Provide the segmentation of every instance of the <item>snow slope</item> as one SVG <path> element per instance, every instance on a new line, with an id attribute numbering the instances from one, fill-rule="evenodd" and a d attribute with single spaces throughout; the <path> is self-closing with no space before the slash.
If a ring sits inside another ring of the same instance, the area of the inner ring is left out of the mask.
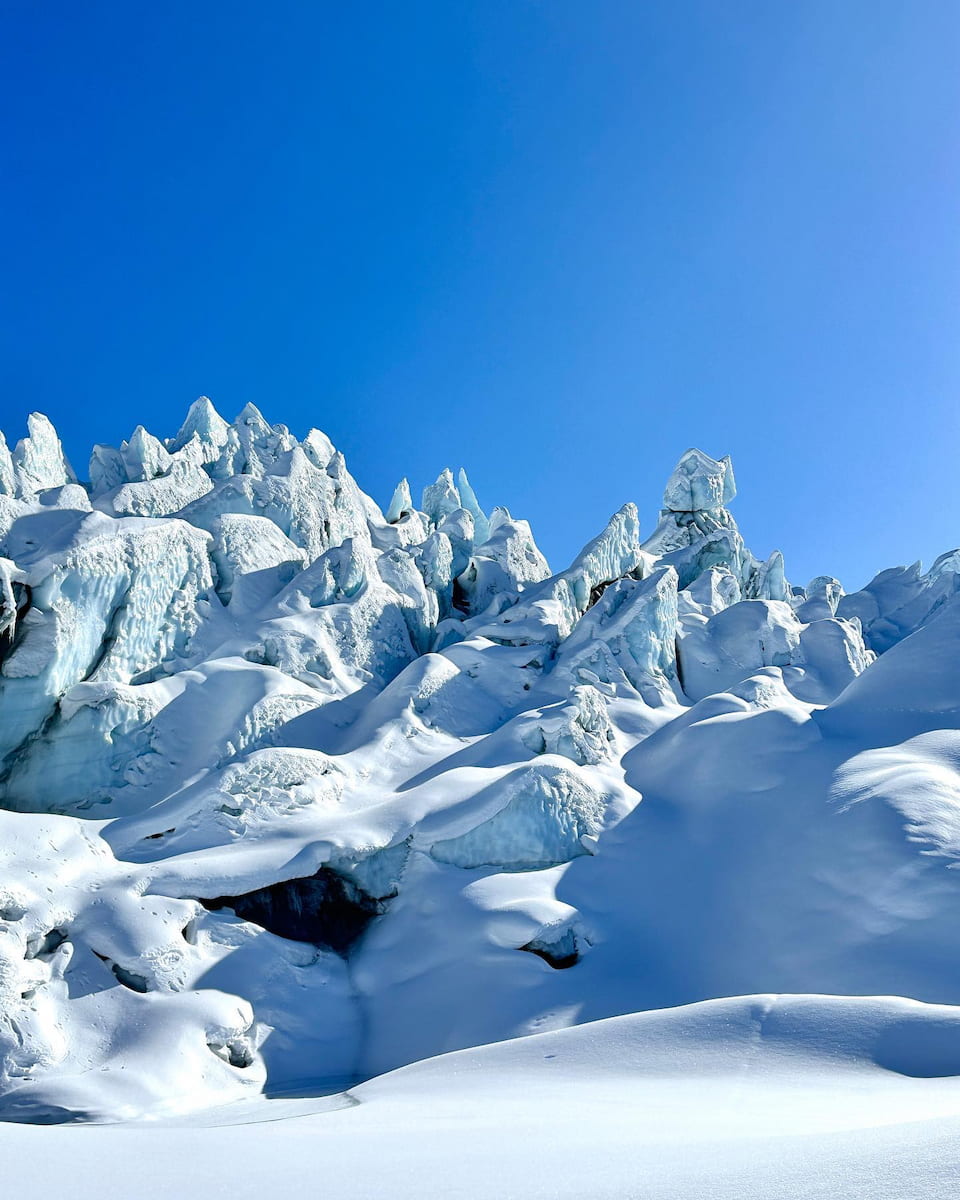
<path id="1" fill-rule="evenodd" d="M 900 1000 L 757 996 L 629 1016 L 439 1057 L 326 1098 L 244 1101 L 186 1120 L 144 1125 L 43 1128 L 14 1124 L 2 1130 L 10 1192 L 30 1200 L 56 1195 L 111 1200 L 136 1192 L 144 1200 L 164 1200 L 171 1195 L 230 1196 L 243 1200 L 321 1195 L 406 1198 L 483 1196 L 607 1200 L 735 1200 L 747 1196 L 776 1200 L 841 1200 L 880 1195 L 906 1200 L 950 1200 L 960 1177 L 960 1079 L 942 1073 L 960 1070 L 960 1019 L 956 1011 Z"/>
<path id="2" fill-rule="evenodd" d="M 302 442 L 249 406 L 230 424 L 201 398 L 166 442 L 139 428 L 119 447 L 96 446 L 82 484 L 45 417 L 31 416 L 28 436 L 0 457 L 0 1113 L 14 1120 L 157 1120 L 298 1087 L 326 1093 L 435 1056 L 550 1031 L 599 1063 L 626 1053 L 604 1018 L 757 993 L 908 997 L 935 1006 L 960 1006 L 954 934 L 960 914 L 960 551 L 943 554 L 930 570 L 893 568 L 853 595 L 828 576 L 793 586 L 778 551 L 759 559 L 747 547 L 730 510 L 736 491 L 731 462 L 691 449 L 668 478 L 660 514 L 644 540 L 637 506 L 626 503 L 569 566 L 552 574 L 527 524 L 500 507 L 485 513 L 464 473 L 442 472 L 416 506 L 404 479 L 384 513 L 358 486 L 329 440 L 314 429 Z M 533 1060 L 515 1043 L 396 1075 L 383 1085 L 384 1129 L 409 1079 L 440 1112 L 468 1061 L 524 1076 Z M 812 1016 L 799 1058 L 775 1058 L 777 1080 L 828 1052 L 836 1005 L 871 1029 L 880 1010 L 863 1002 L 793 1000 Z M 636 1017 L 638 1056 L 622 1085 L 652 1104 L 657 1038 L 672 1046 L 687 1017 Z M 889 1065 L 859 1042 L 848 1068 L 900 1129 Z M 960 1071 L 940 1033 L 950 1008 L 911 1008 L 918 1035 Z M 679 1094 L 696 1095 L 712 1038 L 727 1036 L 710 1026 L 688 1066 L 671 1068 Z M 924 1158 L 954 1111 L 947 1106 L 902 1146 Z M 848 1154 L 844 1125 L 832 1108 L 826 1126 L 797 1126 Z M 592 1112 L 606 1088 L 601 1067 L 583 1085 Z M 939 1104 L 953 1086 L 923 1084 Z"/>

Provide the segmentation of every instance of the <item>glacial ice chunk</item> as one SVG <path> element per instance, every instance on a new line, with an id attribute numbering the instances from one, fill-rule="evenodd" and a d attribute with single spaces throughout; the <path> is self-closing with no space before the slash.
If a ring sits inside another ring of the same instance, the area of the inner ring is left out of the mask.
<path id="1" fill-rule="evenodd" d="M 877 656 L 865 646 L 859 621 L 826 617 L 812 620 L 801 628 L 799 654 L 794 664 L 803 669 L 803 680 L 788 680 L 791 690 L 799 699 L 812 703 L 826 703 L 832 701 L 874 661 Z"/>
<path id="2" fill-rule="evenodd" d="M 477 551 L 479 556 L 493 559 L 501 565 L 513 588 L 519 590 L 531 583 L 538 583 L 548 578 L 550 574 L 549 565 L 537 546 L 528 522 L 524 520 L 513 518 L 507 509 L 499 506 L 493 511 L 488 523 L 489 531 L 486 539 Z"/>
<path id="3" fill-rule="evenodd" d="M 85 678 L 126 681 L 185 651 L 200 622 L 198 602 L 212 587 L 207 550 L 207 535 L 179 521 L 145 522 L 130 518 L 116 522 L 97 512 L 80 518 L 74 538 L 65 550 L 23 566 L 32 591 L 31 604 L 21 622 L 21 638 L 2 666 L 0 697 L 6 716 L 0 736 L 0 755 L 13 752 L 52 717 L 57 701 L 69 687 Z"/>
<path id="4" fill-rule="evenodd" d="M 434 529 L 418 552 L 417 561 L 426 586 L 436 594 L 441 616 L 446 616 L 451 609 L 453 578 L 453 550 L 449 537 L 443 532 Z"/>
<path id="5" fill-rule="evenodd" d="M 693 512 L 720 508 L 731 502 L 736 494 L 732 463 L 728 455 L 717 461 L 698 449 L 690 448 L 681 458 L 669 479 L 665 489 L 663 503 L 665 509 L 672 512 Z"/>
<path id="6" fill-rule="evenodd" d="M 302 571 L 258 614 L 261 619 L 245 652 L 248 660 L 268 664 L 298 678 L 310 672 L 347 695 L 366 683 L 376 682 L 380 688 L 418 654 L 412 629 L 417 623 L 407 611 L 414 601 L 411 592 L 404 597 L 385 583 L 378 568 L 378 557 L 365 533 L 328 551 Z"/>
<path id="7" fill-rule="evenodd" d="M 415 647 L 421 655 L 429 649 L 433 631 L 439 621 L 439 602 L 435 593 L 427 588 L 424 578 L 414 560 L 399 548 L 382 553 L 377 560 L 377 570 L 384 584 L 391 589 L 401 609 Z"/>
<path id="8" fill-rule="evenodd" d="M 561 706 L 559 713 L 547 710 L 532 727 L 522 734 L 523 743 L 535 754 L 557 754 L 570 759 L 579 765 L 595 765 L 614 756 L 615 734 L 603 696 L 595 686 L 579 685 L 572 689 L 569 703 Z"/>
<path id="9" fill-rule="evenodd" d="M 94 444 L 88 466 L 92 493 L 95 497 L 120 487 L 127 481 L 126 467 L 119 449 L 108 445 Z"/>
<path id="10" fill-rule="evenodd" d="M 478 615 L 509 594 L 522 592 L 529 584 L 542 582 L 550 576 L 548 564 L 536 545 L 528 523 L 523 520 L 514 520 L 506 508 L 496 507 L 487 523 L 488 534 L 482 545 L 475 538 L 475 551 L 465 569 L 459 575 L 457 582 L 459 592 L 470 615 Z"/>
<path id="11" fill-rule="evenodd" d="M 829 576 L 817 576 L 809 582 L 805 590 L 805 600 L 797 608 L 797 614 L 800 621 L 807 622 L 835 617 L 839 604 L 845 593 L 839 581 Z"/>
<path id="12" fill-rule="evenodd" d="M 710 616 L 738 602 L 743 598 L 738 580 L 728 566 L 722 564 L 709 568 L 695 578 L 681 594 L 683 598 L 691 600 Z"/>
<path id="13" fill-rule="evenodd" d="M 505 871 L 530 871 L 567 862 L 575 857 L 592 852 L 593 841 L 601 830 L 607 799 L 588 782 L 586 777 L 570 768 L 543 764 L 515 771 L 501 786 L 506 803 L 494 816 L 460 836 L 436 842 L 429 849 L 435 860 L 466 869 L 495 866 Z"/>
<path id="14" fill-rule="evenodd" d="M 305 564 L 305 552 L 294 544 L 267 518 L 226 512 L 213 523 L 214 542 L 212 556 L 217 569 L 217 590 L 223 603 L 251 610 L 264 603 L 292 578 Z"/>
<path id="15" fill-rule="evenodd" d="M 677 675 L 675 645 L 678 614 L 677 576 L 672 567 L 665 567 L 641 581 L 627 577 L 609 586 L 581 619 L 560 649 L 554 671 L 575 680 L 587 677 L 586 673 L 605 683 L 616 684 L 626 682 L 649 704 L 657 706 L 674 700 Z"/>
<path id="16" fill-rule="evenodd" d="M 748 577 L 745 589 L 745 598 L 750 598 L 787 601 L 792 597 L 785 578 L 783 557 L 780 551 L 774 550 L 765 562 L 758 564 Z"/>
<path id="17" fill-rule="evenodd" d="M 646 558 L 639 544 L 639 521 L 636 506 L 628 502 L 613 516 L 602 533 L 590 541 L 566 570 L 526 589 L 517 604 L 505 611 L 495 622 L 483 623 L 473 632 L 510 644 L 558 643 L 568 636 L 578 621 L 600 594 L 603 588 L 640 567 Z"/>
<path id="18" fill-rule="evenodd" d="M 451 574 L 455 576 L 460 575 L 467 567 L 474 544 L 474 528 L 473 517 L 466 508 L 458 508 L 446 516 L 438 527 L 438 532 L 444 534 L 450 542 L 452 554 Z"/>
<path id="19" fill-rule="evenodd" d="M 327 435 L 317 428 L 311 428 L 301 444 L 303 450 L 312 463 L 319 469 L 327 469 L 336 451 Z"/>

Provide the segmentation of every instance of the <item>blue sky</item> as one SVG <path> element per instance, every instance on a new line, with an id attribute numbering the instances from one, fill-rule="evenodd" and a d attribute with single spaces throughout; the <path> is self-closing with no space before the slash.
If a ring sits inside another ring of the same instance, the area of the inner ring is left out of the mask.
<path id="1" fill-rule="evenodd" d="M 206 392 L 230 418 L 249 400 L 299 433 L 316 424 L 332 436 L 361 484 L 384 504 L 402 473 L 418 489 L 445 465 L 466 465 L 482 500 L 530 518 L 543 549 L 559 568 L 625 499 L 636 499 L 649 532 L 669 467 L 689 444 L 733 456 L 741 492 L 733 509 L 753 550 L 783 549 L 791 579 L 834 572 L 853 588 L 882 566 L 924 558 L 960 543 L 956 489 L 960 383 L 960 6 L 950 0 L 751 1 L 496 0 L 335 4 L 322 2 L 121 4 L 9 1 L 0 17 L 2 282 L 0 286 L 0 424 L 15 441 L 31 408 L 50 414 L 81 470 L 91 441 L 119 441 L 140 421 L 160 435 L 173 434 L 193 397 Z"/>

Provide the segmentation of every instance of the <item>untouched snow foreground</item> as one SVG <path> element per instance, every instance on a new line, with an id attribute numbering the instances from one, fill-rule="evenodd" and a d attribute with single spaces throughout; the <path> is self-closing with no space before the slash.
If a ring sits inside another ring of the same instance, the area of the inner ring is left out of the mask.
<path id="1" fill-rule="evenodd" d="M 747 549 L 729 508 L 736 491 L 731 461 L 688 450 L 668 480 L 658 521 L 644 539 L 635 505 L 626 504 L 568 568 L 552 574 L 526 524 L 501 507 L 485 513 L 465 475 L 444 471 L 416 506 L 404 479 L 383 514 L 319 430 L 300 441 L 249 405 L 231 425 L 201 398 L 176 436 L 163 442 L 139 427 L 121 447 L 94 446 L 86 484 L 78 481 L 48 420 L 34 413 L 13 451 L 0 435 L 0 1112 L 17 1194 L 120 1195 L 134 1177 L 138 1195 L 290 1195 L 321 1160 L 327 1194 L 390 1195 L 657 1196 L 956 1196 L 960 1124 L 960 598 L 960 551 L 882 574 L 852 595 L 829 576 L 792 586 L 778 551 L 761 561 Z M 162 1139 L 164 1172 L 150 1183 L 138 1166 Z M 87 1189 L 73 1178 L 78 1163 L 107 1163 Z M 130 1123 L 98 1128 L 35 1128 L 74 1121 Z"/>
<path id="2" fill-rule="evenodd" d="M 928 1078 L 943 1053 L 956 1071 L 960 1017 L 955 1010 L 900 1000 L 757 996 L 621 1017 L 430 1059 L 325 1099 L 260 1100 L 152 1124 L 46 1128 L 16 1124 L 4 1130 L 5 1179 L 11 1195 L 36 1200 L 62 1195 L 80 1200 L 166 1200 L 173 1195 L 293 1200 L 299 1196 L 450 1198 L 645 1200 L 743 1200 L 833 1200 L 836 1196 L 953 1200 L 960 1163 L 960 1078 Z"/>

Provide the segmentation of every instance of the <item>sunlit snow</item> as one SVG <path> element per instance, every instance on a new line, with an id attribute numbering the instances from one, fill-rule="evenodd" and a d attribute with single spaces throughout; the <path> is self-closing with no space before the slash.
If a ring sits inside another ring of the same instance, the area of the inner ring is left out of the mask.
<path id="1" fill-rule="evenodd" d="M 550 571 L 525 520 L 481 506 L 464 472 L 444 469 L 415 505 L 403 479 L 383 514 L 320 431 L 298 439 L 250 405 L 230 424 L 202 397 L 166 442 L 139 426 L 120 447 L 94 446 L 86 484 L 79 483 L 48 420 L 35 413 L 13 450 L 0 438 L 0 1102 L 12 1194 L 29 1195 L 31 1163 L 48 1156 L 47 1194 L 152 1197 L 185 1190 L 212 1195 L 219 1163 L 232 1163 L 232 1196 L 301 1195 L 274 1175 L 279 1161 L 304 1178 L 319 1162 L 333 1194 L 384 1195 L 841 1196 L 857 1172 L 884 1164 L 892 1196 L 956 1195 L 960 1122 L 960 599 L 960 551 L 948 551 L 930 568 L 891 568 L 851 595 L 831 576 L 793 585 L 779 552 L 751 553 L 729 508 L 736 494 L 731 461 L 690 449 L 668 478 L 659 515 L 627 502 L 567 568 Z M 136 1164 L 162 1132 L 169 1164 L 165 1190 L 150 1190 Z M 113 1161 L 113 1181 L 70 1190 L 73 1162 Z M 135 1121 L 136 1130 L 37 1130 L 28 1123 Z M 651 480 L 628 486 L 651 509 Z"/>

